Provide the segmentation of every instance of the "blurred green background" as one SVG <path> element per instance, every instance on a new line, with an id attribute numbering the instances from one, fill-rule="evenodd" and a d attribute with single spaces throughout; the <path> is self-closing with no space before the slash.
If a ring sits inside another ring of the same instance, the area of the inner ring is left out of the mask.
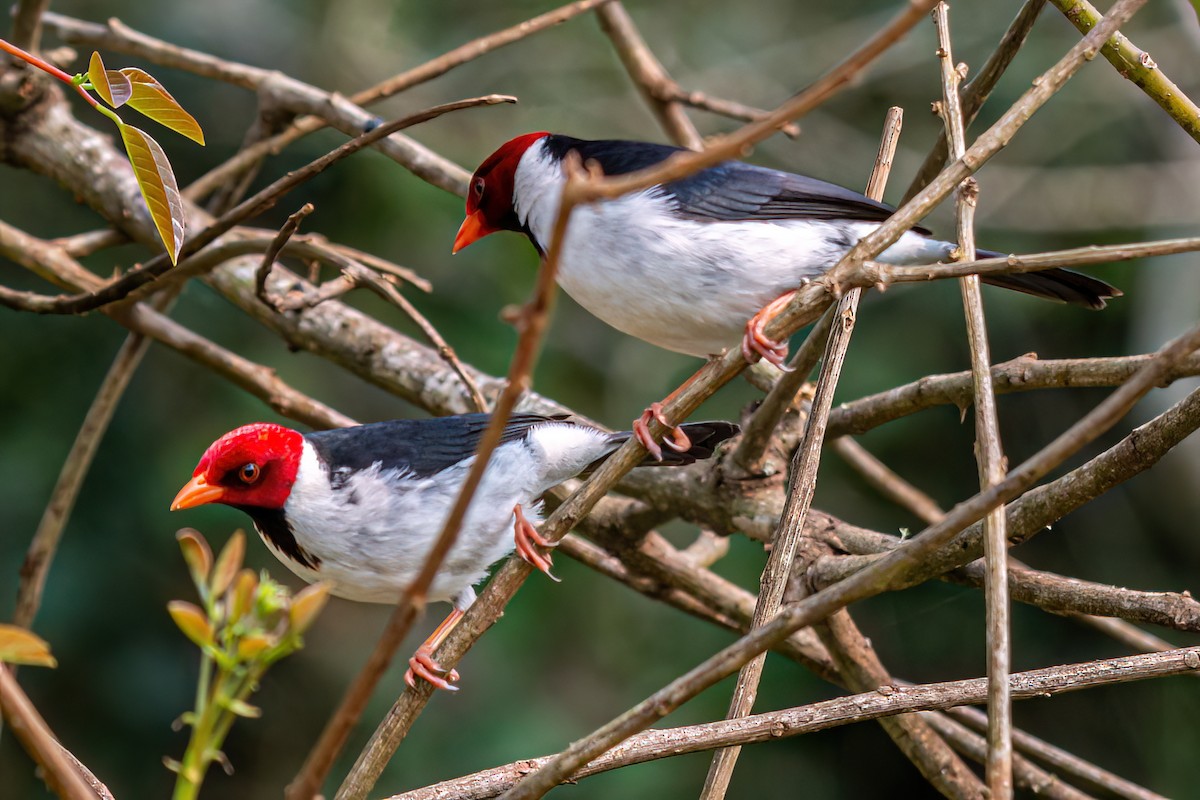
<path id="1" fill-rule="evenodd" d="M 21 681 L 60 738 L 123 799 L 166 796 L 173 780 L 159 758 L 181 754 L 186 736 L 170 725 L 191 703 L 197 655 L 164 613 L 166 601 L 192 594 L 172 533 L 183 525 L 198 527 L 217 546 L 246 519 L 225 507 L 170 515 L 166 507 L 211 439 L 240 423 L 277 418 L 257 400 L 156 345 L 134 378 L 95 460 L 53 567 L 36 630 L 53 644 L 58 670 L 22 670 Z M 436 696 L 376 788 L 376 797 L 560 748 L 622 711 L 731 640 L 731 636 L 651 602 L 560 557 L 558 586 L 535 576 L 463 664 L 462 692 Z M 980 244 L 1020 252 L 1194 234 L 1200 169 L 1194 142 L 1100 58 L 1080 73 L 980 175 Z M 211 0 L 207 3 L 71 2 L 52 8 L 98 21 L 113 16 L 156 37 L 348 93 L 555 6 L 551 3 Z M 255 224 L 272 227 L 307 200 L 317 207 L 304 228 L 410 266 L 434 282 L 433 294 L 408 293 L 467 362 L 502 375 L 516 337 L 497 311 L 528 296 L 537 263 L 520 236 L 497 236 L 450 259 L 462 201 L 424 183 L 378 154 L 364 152 L 305 185 Z M 460 112 L 412 130 L 411 135 L 469 168 L 515 133 L 543 129 L 587 137 L 663 138 L 591 15 L 481 58 L 379 107 L 384 118 L 485 91 L 516 94 L 521 104 Z M 0 311 L 0 619 L 10 619 L 20 563 L 68 448 L 125 332 L 103 316 L 39 317 Z M 833 0 L 664 3 L 631 0 L 627 7 L 660 60 L 683 87 L 770 108 L 810 82 L 885 22 L 900 4 Z M 1194 436 L 1151 471 L 1065 519 L 1017 554 L 1035 567 L 1146 590 L 1193 590 L 1200 557 L 1200 449 Z M 237 772 L 209 776 L 207 797 L 279 797 L 382 627 L 388 609 L 334 601 L 312 631 L 306 649 L 273 669 L 256 700 L 265 717 L 236 726 L 225 749 Z M 1027 730 L 1171 797 L 1195 796 L 1200 682 L 1175 678 L 1019 703 L 1014 718 Z M 752 159 L 861 188 L 868 176 L 886 107 L 900 104 L 908 112 L 888 199 L 896 201 L 942 125 L 928 106 L 940 94 L 932 24 L 923 24 L 855 85 L 803 121 L 802 137 L 764 142 Z M 996 361 L 1033 351 L 1046 358 L 1131 354 L 1154 349 L 1200 317 L 1200 266 L 1191 255 L 1096 268 L 1128 295 L 1098 314 L 989 290 L 985 296 Z M 698 362 L 619 335 L 562 298 L 535 379 L 537 390 L 611 426 L 621 426 L 691 373 Z M 729 796 L 852 798 L 932 794 L 878 727 L 868 724 L 746 748 Z M 956 286 L 934 283 L 867 297 L 839 392 L 844 401 L 932 373 L 966 369 L 968 358 Z M 978 676 L 984 669 L 982 600 L 976 591 L 935 583 L 856 606 L 856 616 L 893 673 L 916 682 Z M 192 284 L 173 317 L 361 421 L 417 414 L 417 410 L 307 354 L 294 353 L 203 285 Z M 947 506 L 973 492 L 972 431 L 951 407 L 900 421 L 863 437 L 863 444 Z M 208 148 L 157 132 L 184 185 L 235 152 L 256 110 L 251 94 L 106 51 L 107 65 L 147 67 L 201 121 Z M 0 165 L 0 218 L 43 237 L 97 228 L 102 221 L 48 180 Z M 1015 670 L 1123 654 L 1122 647 L 1068 621 L 1018 605 L 1012 613 Z M 1152 3 L 1126 30 L 1186 92 L 1200 91 L 1200 33 L 1186 1 Z M 1000 410 L 1005 448 L 1015 465 L 1100 400 L 1100 390 L 1002 396 Z M 708 756 L 692 755 L 619 771 L 556 790 L 563 798 L 695 797 L 704 779 Z M 982 130 L 1079 37 L 1058 11 L 1049 7 L 973 130 Z M 824 464 L 816 505 L 855 523 L 889 531 L 920 527 L 831 458 Z M 952 6 L 956 58 L 978 68 L 1020 4 L 975 1 Z M 799 705 L 839 693 L 796 666 L 772 656 L 758 709 Z M 46 797 L 25 755 L 7 733 L 0 742 L 0 798 Z M 268 163 L 260 184 L 334 147 L 343 137 L 327 132 L 308 137 Z M 403 683 L 393 668 L 334 774 L 338 781 Z M 762 549 L 739 538 L 716 570 L 752 588 L 763 563 Z M 1074 467 L 1195 385 L 1194 381 L 1155 393 L 1122 426 L 1067 465 Z M 727 680 L 665 720 L 680 724 L 723 717 L 731 684 Z M 757 393 L 742 382 L 725 388 L 697 416 L 734 418 Z M 101 274 L 144 257 L 128 246 L 91 260 Z M 373 297 L 349 300 L 409 334 L 412 326 Z M 292 576 L 253 541 L 247 560 L 288 582 Z M 45 288 L 18 268 L 0 260 L 5 285 Z M 736 124 L 698 111 L 692 116 L 705 134 L 728 130 Z M 943 208 L 928 223 L 948 236 L 951 214 Z M 76 114 L 107 133 L 109 124 L 76 103 Z M 446 609 L 429 612 L 421 637 Z M 1197 637 L 1165 632 L 1180 645 Z"/>

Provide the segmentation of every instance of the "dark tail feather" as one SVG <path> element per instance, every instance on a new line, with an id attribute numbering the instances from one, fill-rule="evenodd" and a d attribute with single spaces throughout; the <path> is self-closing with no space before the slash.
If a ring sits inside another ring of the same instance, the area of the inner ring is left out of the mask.
<path id="1" fill-rule="evenodd" d="M 1105 307 L 1107 299 L 1118 297 L 1123 294 L 1120 290 L 1105 282 L 1081 273 L 1059 268 L 1050 268 L 1043 271 L 1002 275 L 981 275 L 982 282 L 1049 300 L 1100 310 Z M 979 258 L 1005 257 L 1004 253 L 982 250 L 977 252 Z"/>
<path id="2" fill-rule="evenodd" d="M 638 466 L 680 466 L 690 464 L 698 460 L 704 460 L 711 457 L 720 443 L 740 433 L 740 428 L 737 424 L 721 421 L 707 421 L 701 422 L 685 423 L 680 426 L 691 441 L 691 448 L 685 452 L 678 452 L 665 445 L 662 450 L 663 458 L 659 461 L 648 455 Z M 613 436 L 621 436 L 623 441 L 633 435 L 627 431 Z"/>
<path id="3" fill-rule="evenodd" d="M 662 449 L 663 458 L 660 462 L 649 455 L 637 466 L 681 466 L 710 458 L 720 443 L 739 434 L 741 429 L 737 424 L 721 421 L 708 421 L 704 422 L 683 423 L 680 427 L 688 435 L 692 446 L 685 452 L 678 452 L 665 445 Z M 610 452 L 593 462 L 584 470 L 579 473 L 578 477 L 587 478 L 607 459 L 611 452 L 633 436 L 632 431 L 621 431 L 609 434 Z"/>

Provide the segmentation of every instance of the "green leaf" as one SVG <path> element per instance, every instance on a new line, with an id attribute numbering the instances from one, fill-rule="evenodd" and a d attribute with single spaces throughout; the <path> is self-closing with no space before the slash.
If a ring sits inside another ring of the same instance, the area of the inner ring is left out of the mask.
<path id="1" fill-rule="evenodd" d="M 140 189 L 158 232 L 174 265 L 183 243 L 185 223 L 184 209 L 173 172 L 163 150 L 149 135 L 130 125 L 119 123 L 119 129 Z"/>
<path id="2" fill-rule="evenodd" d="M 49 645 L 41 638 L 27 629 L 7 624 L 0 624 L 0 661 L 15 664 L 53 667 L 57 666 L 57 662 L 50 653 Z"/>
<path id="3" fill-rule="evenodd" d="M 208 647 L 213 645 L 213 633 L 211 624 L 201 609 L 191 603 L 176 600 L 168 603 L 168 611 L 180 630 L 194 643 L 201 647 Z"/>
<path id="4" fill-rule="evenodd" d="M 89 63 L 88 78 L 93 88 L 110 107 L 117 108 L 129 101 L 133 93 L 133 89 L 130 78 L 119 71 L 106 69 L 98 52 L 93 52 Z"/>
<path id="5" fill-rule="evenodd" d="M 222 594 L 232 583 L 242 565 L 245 551 L 245 535 L 239 528 L 226 543 L 218 557 L 212 576 L 211 590 L 214 596 Z"/>
<path id="6" fill-rule="evenodd" d="M 203 146 L 205 142 L 202 129 L 197 122 L 167 91 L 154 77 L 137 68 L 128 67 L 120 70 L 121 75 L 131 84 L 131 96 L 128 101 L 128 105 L 151 119 Z"/>
<path id="7" fill-rule="evenodd" d="M 213 563 L 213 557 L 209 546 L 203 536 L 196 530 L 189 528 L 179 529 L 176 535 L 184 558 L 196 587 L 204 587 Z"/>

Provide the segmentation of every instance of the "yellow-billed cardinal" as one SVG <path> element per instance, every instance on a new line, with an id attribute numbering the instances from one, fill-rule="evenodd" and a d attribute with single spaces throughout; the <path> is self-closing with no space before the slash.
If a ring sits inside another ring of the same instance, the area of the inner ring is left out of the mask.
<path id="1" fill-rule="evenodd" d="M 574 209 L 556 276 L 563 289 L 592 314 L 616 328 L 663 348 L 702 357 L 718 354 L 741 341 L 747 361 L 763 357 L 782 367 L 788 346 L 764 336 L 763 327 L 801 285 L 830 269 L 846 251 L 890 216 L 895 209 L 856 192 L 817 179 L 730 160 L 677 181 Z M 454 252 L 500 229 L 523 232 L 542 255 L 548 247 L 565 179 L 562 159 L 573 150 L 586 162 L 595 161 L 607 176 L 628 173 L 662 162 L 681 148 L 644 142 L 615 140 L 591 141 L 537 131 L 511 139 L 487 158 L 472 176 L 466 203 L 467 214 L 454 243 Z M 983 276 L 985 282 L 1048 299 L 1098 309 L 1121 292 L 1103 281 L 1061 268 L 1033 273 Z M 928 237 L 929 231 L 918 227 L 906 233 L 877 259 L 896 264 L 930 263 L 950 258 L 956 245 Z M 659 452 L 644 427 L 652 415 L 661 418 L 660 404 L 653 404 L 633 428 L 653 454 Z M 676 433 L 667 444 L 686 447 L 686 440 Z M 1002 255 L 982 250 L 981 257 Z"/>
<path id="2" fill-rule="evenodd" d="M 216 502 L 247 512 L 270 551 L 293 572 L 307 581 L 328 580 L 333 594 L 355 601 L 395 603 L 420 570 L 457 497 L 489 418 L 485 413 L 418 420 L 397 420 L 305 434 L 276 424 L 256 423 L 237 428 L 216 440 L 203 455 L 190 480 L 173 499 L 172 511 Z M 412 686 L 416 675 L 449 690 L 458 673 L 443 671 L 431 656 L 476 597 L 472 586 L 484 577 L 488 566 L 515 549 L 526 560 L 549 576 L 550 558 L 534 547 L 547 544 L 533 527 L 540 519 L 539 496 L 553 486 L 586 470 L 630 437 L 630 432 L 610 433 L 564 417 L 517 414 L 509 421 L 467 512 L 460 532 L 429 590 L 429 600 L 453 602 L 453 612 L 418 649 L 404 678 Z M 710 457 L 718 444 L 739 432 L 736 424 L 705 421 L 684 426 L 694 445 L 657 464 L 682 465 Z"/>

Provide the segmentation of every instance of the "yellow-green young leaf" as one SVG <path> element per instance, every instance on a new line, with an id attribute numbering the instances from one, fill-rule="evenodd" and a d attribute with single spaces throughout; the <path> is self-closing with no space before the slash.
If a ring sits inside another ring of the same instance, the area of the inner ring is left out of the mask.
<path id="1" fill-rule="evenodd" d="M 197 586 L 203 586 L 206 582 L 213 563 L 213 557 L 209 546 L 203 536 L 196 530 L 189 528 L 179 529 L 176 535 L 184 558 L 194 582 Z"/>
<path id="2" fill-rule="evenodd" d="M 250 661 L 256 658 L 264 651 L 276 644 L 275 638 L 261 634 L 251 634 L 241 639 L 238 643 L 237 653 L 239 660 Z"/>
<path id="3" fill-rule="evenodd" d="M 258 579 L 253 570 L 247 568 L 241 570 L 234 581 L 231 598 L 229 602 L 229 611 L 228 616 L 230 620 L 235 622 L 250 612 L 253 606 L 254 596 L 258 586 Z"/>
<path id="4" fill-rule="evenodd" d="M 173 172 L 163 150 L 150 136 L 135 127 L 122 123 L 119 128 L 140 189 L 159 234 L 173 263 L 175 263 L 183 243 L 185 219 L 183 206 Z"/>
<path id="5" fill-rule="evenodd" d="M 226 706 L 233 714 L 246 718 L 257 718 L 261 717 L 262 713 L 261 709 L 237 698 L 234 698 L 227 701 Z"/>
<path id="6" fill-rule="evenodd" d="M 130 67 L 121 69 L 120 73 L 131 85 L 132 94 L 128 101 L 128 105 L 153 120 L 203 146 L 205 144 L 203 132 L 196 120 L 177 102 L 155 78 L 142 70 Z"/>
<path id="7" fill-rule="evenodd" d="M 201 609 L 191 603 L 176 600 L 168 603 L 168 611 L 179 628 L 192 642 L 202 647 L 212 646 L 213 642 L 213 632 L 209 621 Z"/>
<path id="8" fill-rule="evenodd" d="M 329 596 L 329 584 L 322 582 L 318 582 L 305 588 L 294 597 L 289 612 L 289 621 L 291 630 L 298 634 L 303 634 L 311 625 L 324 606 Z"/>
<path id="9" fill-rule="evenodd" d="M 89 63 L 88 78 L 97 94 L 112 108 L 117 108 L 129 101 L 133 94 L 131 79 L 120 71 L 110 70 L 105 69 L 102 59 L 97 52 L 93 52 Z"/>
<path id="10" fill-rule="evenodd" d="M 215 596 L 222 594 L 233 581 L 242 565 L 245 551 L 245 535 L 239 528 L 230 538 L 222 549 L 212 575 L 211 590 Z"/>
<path id="11" fill-rule="evenodd" d="M 0 624 L 0 662 L 28 665 L 54 667 L 58 665 L 50 652 L 49 645 L 41 638 L 27 629 L 7 624 Z"/>

